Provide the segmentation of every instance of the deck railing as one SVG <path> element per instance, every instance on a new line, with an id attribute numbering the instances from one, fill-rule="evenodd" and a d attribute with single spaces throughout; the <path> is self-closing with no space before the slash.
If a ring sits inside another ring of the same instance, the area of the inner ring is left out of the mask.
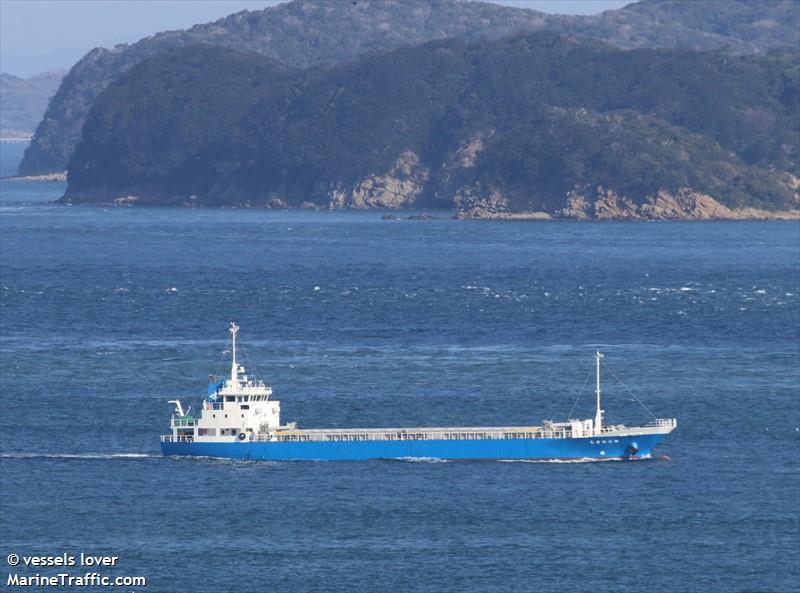
<path id="1" fill-rule="evenodd" d="M 524 439 L 568 439 L 573 437 L 572 429 L 568 428 L 549 430 L 539 427 L 511 427 L 503 430 L 477 428 L 455 429 L 430 429 L 406 430 L 402 429 L 320 430 L 292 430 L 280 429 L 276 431 L 253 434 L 248 432 L 245 442 L 347 442 L 370 441 L 412 441 L 435 440 L 455 441 L 462 440 L 501 440 Z M 676 423 L 674 419 L 658 419 L 649 423 L 644 427 L 625 427 L 621 425 L 611 425 L 603 427 L 601 436 L 625 435 L 631 432 L 642 433 L 655 433 L 664 428 L 674 427 Z M 165 435 L 161 437 L 162 442 L 195 442 L 192 435 Z M 583 437 L 589 438 L 597 435 L 583 434 Z"/>
<path id="2" fill-rule="evenodd" d="M 346 442 L 369 441 L 404 441 L 427 440 L 490 440 L 531 439 L 563 439 L 571 437 L 571 430 L 546 431 L 530 430 L 510 430 L 496 431 L 486 430 L 464 431 L 441 430 L 433 431 L 301 431 L 290 433 L 260 433 L 251 440 L 262 442 Z"/>
<path id="3" fill-rule="evenodd" d="M 666 419 L 664 418 L 660 418 L 652 420 L 646 424 L 647 427 L 668 428 L 675 428 L 677 423 L 675 418 L 670 418 Z"/>
<path id="4" fill-rule="evenodd" d="M 179 442 L 190 443 L 194 442 L 194 437 L 191 435 L 180 435 L 176 436 L 170 435 L 161 435 L 160 440 L 162 442 Z"/>
<path id="5" fill-rule="evenodd" d="M 172 427 L 191 427 L 196 425 L 196 419 L 192 418 L 179 417 L 175 417 L 172 421 Z"/>

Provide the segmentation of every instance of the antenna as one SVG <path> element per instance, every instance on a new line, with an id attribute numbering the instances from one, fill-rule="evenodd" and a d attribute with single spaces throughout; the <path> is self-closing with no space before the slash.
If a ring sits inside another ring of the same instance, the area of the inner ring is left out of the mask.
<path id="1" fill-rule="evenodd" d="M 600 400 L 601 396 L 600 375 L 600 366 L 603 355 L 600 351 L 596 351 L 596 407 L 595 424 L 595 435 L 600 435 L 602 428 L 602 412 Z"/>
<path id="2" fill-rule="evenodd" d="M 232 356 L 231 375 L 231 379 L 232 385 L 236 385 L 238 378 L 238 369 L 236 357 L 236 336 L 239 330 L 239 326 L 235 322 L 231 322 L 229 330 L 231 334 L 232 338 Z"/>

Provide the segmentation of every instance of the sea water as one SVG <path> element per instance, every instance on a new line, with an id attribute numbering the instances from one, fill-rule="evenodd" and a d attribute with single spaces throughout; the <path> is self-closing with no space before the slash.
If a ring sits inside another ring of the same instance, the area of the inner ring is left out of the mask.
<path id="1" fill-rule="evenodd" d="M 10 568 L 4 560 L 8 554 L 119 556 L 119 562 L 102 574 L 147 576 L 146 592 L 363 591 L 794 592 L 800 590 L 800 332 L 800 230 L 796 222 L 579 223 L 561 222 L 385 221 L 379 212 L 305 212 L 55 206 L 64 184 L 5 182 L 0 187 L 0 540 L 3 583 L 10 573 L 52 575 L 57 569 Z M 209 373 L 223 371 L 228 323 L 239 322 L 245 365 L 272 385 L 285 419 L 307 427 L 514 425 L 593 414 L 594 350 L 605 352 L 603 400 L 607 422 L 645 423 L 650 417 L 635 398 L 658 416 L 678 418 L 678 427 L 648 461 L 599 463 L 403 462 L 250 463 L 160 457 L 159 446 L 176 397 L 198 408 Z M 3 145 L 6 172 L 21 149 Z"/>

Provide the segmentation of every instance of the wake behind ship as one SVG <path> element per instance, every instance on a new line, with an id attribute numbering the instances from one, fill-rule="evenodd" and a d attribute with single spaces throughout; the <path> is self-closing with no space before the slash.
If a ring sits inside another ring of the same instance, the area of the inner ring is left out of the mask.
<path id="1" fill-rule="evenodd" d="M 603 354 L 596 352 L 596 413 L 593 419 L 570 419 L 564 422 L 543 421 L 539 426 L 479 427 L 358 428 L 348 429 L 300 429 L 295 422 L 280 424 L 280 402 L 272 399 L 272 390 L 263 381 L 251 378 L 237 361 L 237 325 L 233 322 L 229 330 L 231 335 L 231 369 L 229 378 L 211 381 L 199 415 L 195 417 L 177 400 L 169 401 L 176 407 L 171 420 L 171 434 L 160 437 L 163 455 L 197 456 L 248 460 L 301 461 L 429 458 L 448 460 L 597 460 L 614 459 L 631 460 L 649 458 L 654 447 L 676 427 L 676 419 L 655 419 L 643 426 L 605 425 L 600 404 L 600 365 Z"/>

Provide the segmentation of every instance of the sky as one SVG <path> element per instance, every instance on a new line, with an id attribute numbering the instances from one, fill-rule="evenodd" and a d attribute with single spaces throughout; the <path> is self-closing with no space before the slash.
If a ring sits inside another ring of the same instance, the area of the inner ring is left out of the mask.
<path id="1" fill-rule="evenodd" d="M 130 43 L 161 31 L 187 28 L 195 24 L 208 22 L 242 10 L 257 10 L 280 3 L 276 0 L 0 0 L 0 72 L 26 77 L 42 72 L 68 69 L 93 47 L 110 48 L 119 43 Z M 562 14 L 594 14 L 628 5 L 632 0 L 486 0 L 500 4 Z"/>

